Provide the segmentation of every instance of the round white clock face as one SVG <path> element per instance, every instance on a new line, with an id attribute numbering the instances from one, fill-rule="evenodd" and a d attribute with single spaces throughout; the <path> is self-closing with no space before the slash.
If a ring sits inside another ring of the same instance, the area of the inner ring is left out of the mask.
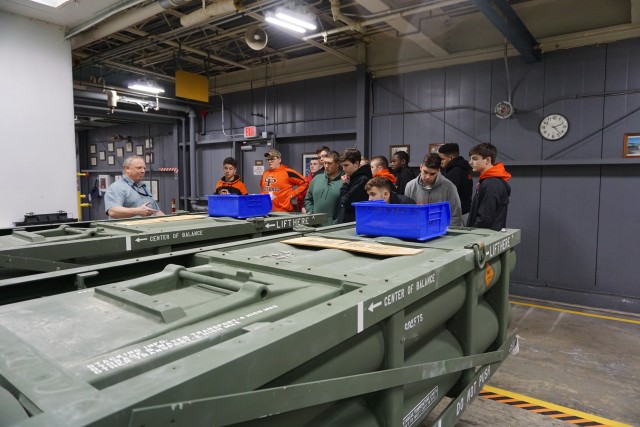
<path id="1" fill-rule="evenodd" d="M 554 141 L 559 139 L 563 137 L 568 133 L 569 127 L 568 120 L 563 115 L 557 114 L 551 114 L 545 117 L 544 117 L 539 126 L 539 131 L 542 137 L 548 140 Z"/>

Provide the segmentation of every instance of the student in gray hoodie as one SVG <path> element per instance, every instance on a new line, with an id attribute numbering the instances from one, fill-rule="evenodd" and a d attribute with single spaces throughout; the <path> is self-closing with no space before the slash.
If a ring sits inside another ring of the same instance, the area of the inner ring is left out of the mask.
<path id="1" fill-rule="evenodd" d="M 461 205 L 460 199 L 455 185 L 443 176 L 440 172 L 441 159 L 437 153 L 431 153 L 424 158 L 420 166 L 420 175 L 408 183 L 405 190 L 405 195 L 416 201 L 417 204 L 427 204 L 448 201 L 450 205 L 451 215 L 450 226 L 462 226 Z"/>

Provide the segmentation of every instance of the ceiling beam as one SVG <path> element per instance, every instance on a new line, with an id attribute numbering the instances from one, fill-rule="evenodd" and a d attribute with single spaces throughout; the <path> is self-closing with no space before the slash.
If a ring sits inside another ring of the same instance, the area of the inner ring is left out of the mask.
<path id="1" fill-rule="evenodd" d="M 409 21 L 403 17 L 397 16 L 384 21 L 385 23 L 394 29 L 401 35 L 406 35 L 406 38 L 414 43 L 431 55 L 437 57 L 445 56 L 449 54 L 447 51 L 438 45 L 429 37 L 423 33 Z M 388 5 L 380 0 L 355 0 L 362 6 L 374 14 L 385 12 L 393 13 L 389 9 Z"/>
<path id="2" fill-rule="evenodd" d="M 541 59 L 541 53 L 539 45 L 535 38 L 530 32 L 506 0 L 473 0 L 476 6 L 498 30 L 515 48 L 522 55 L 526 62 L 539 62 Z"/>

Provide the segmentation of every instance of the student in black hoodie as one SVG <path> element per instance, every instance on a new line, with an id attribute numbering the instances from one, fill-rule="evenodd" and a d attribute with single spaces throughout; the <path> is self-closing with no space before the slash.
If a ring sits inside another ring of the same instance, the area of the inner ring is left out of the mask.
<path id="1" fill-rule="evenodd" d="M 460 199 L 463 218 L 463 222 L 466 221 L 465 215 L 470 212 L 473 189 L 473 183 L 471 175 L 472 170 L 470 165 L 463 157 L 459 155 L 459 147 L 457 143 L 446 143 L 439 147 L 438 152 L 440 158 L 442 159 L 441 166 L 444 176 L 455 185 Z"/>
<path id="2" fill-rule="evenodd" d="M 407 152 L 403 151 L 399 151 L 394 153 L 391 160 L 391 169 L 396 178 L 396 190 L 399 195 L 404 195 L 407 183 L 416 178 L 416 175 L 409 166 L 409 156 Z"/>
<path id="3" fill-rule="evenodd" d="M 340 161 L 344 174 L 342 177 L 343 184 L 340 190 L 339 206 L 337 218 L 335 223 L 338 224 L 355 221 L 355 209 L 352 205 L 352 202 L 367 201 L 369 197 L 365 189 L 365 185 L 372 177 L 371 169 L 369 165 L 360 165 L 362 157 L 359 150 L 351 148 L 344 151 L 340 157 Z"/>

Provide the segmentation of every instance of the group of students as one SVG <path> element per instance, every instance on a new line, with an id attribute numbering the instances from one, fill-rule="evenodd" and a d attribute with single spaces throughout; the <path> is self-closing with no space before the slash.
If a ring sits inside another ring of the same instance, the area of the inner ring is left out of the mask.
<path id="1" fill-rule="evenodd" d="M 497 149 L 492 144 L 484 143 L 474 146 L 469 153 L 469 162 L 460 156 L 458 144 L 449 143 L 441 146 L 438 153 L 426 154 L 420 165 L 420 171 L 417 177 L 408 165 L 409 159 L 408 153 L 400 151 L 394 154 L 390 166 L 386 156 L 374 156 L 368 163 L 357 149 L 347 149 L 341 154 L 324 146 L 316 150 L 317 158 L 311 160 L 309 176 L 305 176 L 282 164 L 282 155 L 278 150 L 272 149 L 265 153 L 268 165 L 260 180 L 260 193 L 270 195 L 274 211 L 290 212 L 296 210 L 308 213 L 327 213 L 326 225 L 355 221 L 355 202 L 370 200 L 383 200 L 388 203 L 401 204 L 421 204 L 449 201 L 451 212 L 451 226 L 467 226 L 499 230 L 506 227 L 507 212 L 511 188 L 507 182 L 511 176 L 505 169 L 503 163 L 496 163 Z M 223 161 L 224 175 L 216 184 L 215 194 L 247 194 L 247 190 L 237 173 L 236 159 L 229 157 Z M 473 190 L 472 171 L 480 174 L 478 183 Z"/>

